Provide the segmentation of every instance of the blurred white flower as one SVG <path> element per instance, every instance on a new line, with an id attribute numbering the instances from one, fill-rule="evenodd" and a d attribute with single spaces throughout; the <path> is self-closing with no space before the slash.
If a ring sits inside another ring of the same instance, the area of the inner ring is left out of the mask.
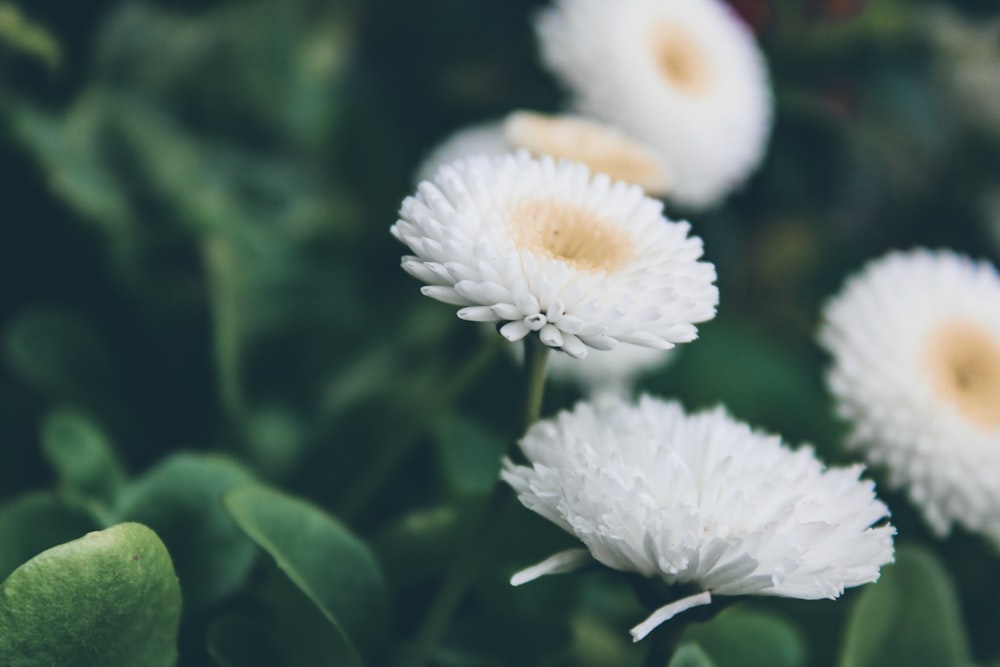
<path id="1" fill-rule="evenodd" d="M 504 120 L 478 125 L 458 131 L 444 141 L 425 159 L 418 171 L 419 180 L 428 180 L 440 166 L 459 159 L 476 155 L 497 155 L 523 148 L 536 157 L 548 156 L 584 163 L 595 173 L 605 173 L 613 180 L 621 180 L 638 185 L 651 195 L 661 195 L 667 192 L 671 180 L 666 168 L 653 151 L 632 140 L 620 131 L 596 121 L 568 115 L 547 115 L 525 111 L 516 111 L 507 116 Z"/>
<path id="2" fill-rule="evenodd" d="M 502 121 L 492 121 L 466 127 L 453 133 L 432 149 L 417 169 L 416 176 L 417 183 L 431 179 L 442 166 L 463 159 L 479 155 L 490 156 L 498 156 L 515 150 L 508 141 L 505 135 Z"/>
<path id="3" fill-rule="evenodd" d="M 672 177 L 668 197 L 687 207 L 711 206 L 744 180 L 763 158 L 771 122 L 771 93 L 766 65 L 751 32 L 725 3 L 717 0 L 554 0 L 554 5 L 540 14 L 536 25 L 543 61 L 571 92 L 573 106 L 586 115 L 601 118 L 657 151 Z"/>
<path id="4" fill-rule="evenodd" d="M 472 321 L 503 323 L 498 332 L 509 341 L 518 341 L 535 331 L 543 343 L 578 358 L 586 356 L 588 347 L 607 350 L 622 342 L 664 349 L 696 338 L 696 323 L 713 318 L 718 298 L 713 264 L 698 261 L 702 254 L 702 240 L 687 235 L 691 226 L 662 217 L 662 203 L 644 196 L 640 187 L 612 181 L 604 174 L 592 176 L 584 164 L 532 158 L 525 152 L 497 157 L 474 157 L 442 167 L 431 181 L 421 182 L 415 195 L 404 200 L 392 233 L 415 253 L 402 259 L 402 267 L 427 284 L 421 292 L 435 299 L 462 307 L 457 316 Z"/>
<path id="5" fill-rule="evenodd" d="M 664 368 L 672 362 L 678 351 L 657 349 L 634 345 L 622 344 L 609 351 L 594 351 L 584 359 L 578 360 L 561 355 L 551 358 L 547 371 L 549 376 L 555 379 L 576 384 L 589 396 L 608 394 L 623 397 L 632 395 L 637 377 L 644 373 Z"/>
<path id="6" fill-rule="evenodd" d="M 563 552 L 513 577 L 515 586 L 542 575 L 574 569 L 594 559 L 611 568 L 658 578 L 669 584 L 691 584 L 702 592 L 668 604 L 631 631 L 636 642 L 665 620 L 691 606 L 709 603 L 713 595 L 770 595 L 810 599 L 838 597 L 845 588 L 877 580 L 881 566 L 893 560 L 892 527 L 883 522 L 889 511 L 874 495 L 874 484 L 858 479 L 863 467 L 825 469 L 808 446 L 792 451 L 778 437 L 754 431 L 729 417 L 721 408 L 686 416 L 679 405 L 643 396 L 636 407 L 612 398 L 582 405 L 533 426 L 519 444 L 531 465 L 525 467 L 505 460 L 502 476 L 515 490 L 524 505 L 578 537 L 588 549 Z"/>
<path id="7" fill-rule="evenodd" d="M 925 24 L 932 42 L 937 48 L 936 71 L 941 85 L 951 95 L 954 110 L 968 122 L 989 132 L 1000 134 L 1000 20 L 976 21 L 966 19 L 948 7 L 938 6 L 928 9 Z"/>
<path id="8" fill-rule="evenodd" d="M 950 252 L 919 249 L 908 252 L 893 252 L 867 265 L 826 305 L 819 339 L 834 357 L 827 381 L 836 399 L 839 414 L 853 424 L 849 444 L 864 451 L 870 462 L 886 465 L 890 486 L 904 488 L 936 533 L 945 536 L 955 522 L 1000 542 L 1000 276 L 994 266 Z"/>

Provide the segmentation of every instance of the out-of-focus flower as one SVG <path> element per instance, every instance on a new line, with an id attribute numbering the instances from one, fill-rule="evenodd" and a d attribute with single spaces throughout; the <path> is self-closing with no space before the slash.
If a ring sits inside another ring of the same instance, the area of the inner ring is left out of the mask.
<path id="1" fill-rule="evenodd" d="M 713 595 L 770 595 L 810 599 L 838 597 L 845 588 L 877 580 L 881 566 L 893 560 L 893 528 L 882 521 L 889 515 L 886 506 L 875 498 L 872 482 L 859 480 L 862 467 L 826 469 L 807 446 L 793 452 L 778 437 L 757 432 L 728 416 L 721 408 L 686 416 L 679 405 L 643 396 L 636 407 L 612 398 L 584 404 L 533 426 L 519 443 L 530 464 L 522 467 L 506 459 L 502 474 L 524 505 L 578 537 L 587 547 L 563 552 L 514 576 L 516 585 L 546 574 L 571 570 L 595 559 L 608 567 L 661 579 L 668 584 L 688 584 L 701 591 L 664 606 L 631 631 L 637 641 L 659 624 L 691 606 L 709 603 Z"/>
<path id="2" fill-rule="evenodd" d="M 605 173 L 613 180 L 620 180 L 639 185 L 649 194 L 657 196 L 667 193 L 671 179 L 666 168 L 655 153 L 616 129 L 599 122 L 574 116 L 560 115 L 547 115 L 525 111 L 517 111 L 507 116 L 504 120 L 475 126 L 458 131 L 433 150 L 418 170 L 420 180 L 428 180 L 441 165 L 475 155 L 496 155 L 524 148 L 536 157 L 548 156 L 584 163 L 595 173 Z"/>
<path id="3" fill-rule="evenodd" d="M 834 357 L 827 381 L 836 399 L 839 413 L 853 424 L 848 444 L 863 451 L 869 460 L 886 466 L 891 487 L 903 487 L 937 534 L 944 536 L 954 522 L 1000 541 L 1000 276 L 992 265 L 949 252 L 919 249 L 908 252 L 894 252 L 869 264 L 848 280 L 841 292 L 826 305 L 819 339 Z"/>
<path id="4" fill-rule="evenodd" d="M 472 321 L 501 323 L 499 333 L 513 343 L 536 331 L 542 343 L 578 358 L 586 356 L 588 347 L 607 351 L 620 342 L 665 349 L 696 338 L 696 323 L 713 318 L 718 300 L 714 265 L 701 261 L 702 241 L 689 235 L 688 223 L 669 221 L 662 214 L 662 203 L 644 196 L 640 187 L 610 180 L 605 174 L 591 175 L 586 165 L 544 158 L 536 160 L 521 152 L 497 157 L 474 157 L 442 167 L 431 181 L 421 182 L 415 195 L 404 200 L 392 233 L 415 253 L 402 259 L 403 269 L 426 283 L 423 294 L 460 307 L 458 317 Z"/>
<path id="5" fill-rule="evenodd" d="M 727 5 L 717 0 L 555 0 L 554 6 L 541 13 L 536 24 L 543 61 L 570 90 L 574 107 L 587 115 L 603 119 L 656 150 L 668 168 L 671 179 L 668 197 L 685 206 L 702 207 L 714 204 L 742 182 L 762 160 L 771 123 L 771 93 L 766 65 L 750 30 Z"/>
<path id="6" fill-rule="evenodd" d="M 678 350 L 662 350 L 639 346 L 622 344 L 609 351 L 596 351 L 581 360 L 577 360 L 560 356 L 552 358 L 548 368 L 548 373 L 551 377 L 579 385 L 587 395 L 594 396 L 609 394 L 627 398 L 633 391 L 636 378 L 643 373 L 663 368 L 670 364 Z"/>
<path id="7" fill-rule="evenodd" d="M 1000 57 L 1000 20 L 974 22 L 961 16 L 949 8 L 941 6 L 928 9 L 925 24 L 930 37 L 938 51 L 937 72 L 940 83 L 951 95 L 954 110 L 968 122 L 988 132 L 1000 134 L 1000 69 L 997 62 Z"/>

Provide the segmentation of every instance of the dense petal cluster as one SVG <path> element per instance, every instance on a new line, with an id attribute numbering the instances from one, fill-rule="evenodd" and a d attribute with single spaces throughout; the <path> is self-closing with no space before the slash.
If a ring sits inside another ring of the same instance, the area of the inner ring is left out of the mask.
<path id="1" fill-rule="evenodd" d="M 718 409 L 687 416 L 678 404 L 644 397 L 634 406 L 612 397 L 584 404 L 533 426 L 519 443 L 530 465 L 518 465 L 506 460 L 502 476 L 515 490 L 523 504 L 579 538 L 596 561 L 615 569 L 659 578 L 668 584 L 689 583 L 706 593 L 692 603 L 707 603 L 712 595 L 772 595 L 809 599 L 838 597 L 846 588 L 877 580 L 881 566 L 893 560 L 892 526 L 878 524 L 889 515 L 886 506 L 875 498 L 872 483 L 859 480 L 861 465 L 826 470 L 808 446 L 792 451 L 778 437 L 757 432 Z M 519 576 L 516 583 L 581 564 L 577 555 L 564 554 Z M 646 626 L 633 633 L 639 636 L 653 628 Z"/>
<path id="2" fill-rule="evenodd" d="M 762 159 L 771 125 L 771 95 L 767 68 L 751 32 L 723 1 L 716 0 L 555 0 L 554 5 L 540 15 L 536 24 L 543 61 L 571 92 L 574 106 L 584 114 L 602 119 L 657 151 L 672 176 L 668 197 L 685 206 L 700 207 L 715 203 L 743 181 Z"/>
<path id="3" fill-rule="evenodd" d="M 690 225 L 665 219 L 661 203 L 645 196 L 639 187 L 612 181 L 602 173 L 593 177 L 585 165 L 543 158 L 537 160 L 522 152 L 495 157 L 474 157 L 442 167 L 431 181 L 421 182 L 415 195 L 405 200 L 392 233 L 415 253 L 402 259 L 403 269 L 428 284 L 421 290 L 427 296 L 462 307 L 457 314 L 464 320 L 498 323 L 501 336 L 513 342 L 535 332 L 543 343 L 580 359 L 590 348 L 608 350 L 622 342 L 662 349 L 696 338 L 696 323 L 713 318 L 718 300 L 714 265 L 701 261 L 702 240 L 688 235 Z"/>
<path id="4" fill-rule="evenodd" d="M 891 486 L 904 488 L 936 533 L 944 536 L 955 522 L 1000 541 L 1000 276 L 994 266 L 950 252 L 919 249 L 908 252 L 894 252 L 873 262 L 847 281 L 843 290 L 826 305 L 819 339 L 834 357 L 827 380 L 836 399 L 839 413 L 854 425 L 848 443 L 863 451 L 871 462 L 886 465 Z"/>

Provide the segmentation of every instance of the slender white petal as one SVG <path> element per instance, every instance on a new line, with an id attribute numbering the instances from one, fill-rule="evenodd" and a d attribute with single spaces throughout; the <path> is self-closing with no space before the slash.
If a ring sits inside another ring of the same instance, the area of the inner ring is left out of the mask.
<path id="1" fill-rule="evenodd" d="M 891 486 L 905 488 L 933 530 L 943 537 L 955 522 L 1000 543 L 1000 274 L 994 266 L 947 251 L 894 252 L 867 265 L 825 306 L 819 340 L 834 357 L 827 379 L 840 415 L 854 425 L 848 443 L 863 452 L 871 462 L 885 465 Z"/>
<path id="2" fill-rule="evenodd" d="M 608 350 L 620 340 L 663 350 L 695 338 L 695 324 L 713 318 L 718 300 L 714 265 L 699 261 L 702 253 L 701 239 L 689 235 L 690 224 L 665 219 L 660 203 L 645 196 L 640 188 L 592 174 L 583 164 L 532 158 L 525 152 L 493 158 L 477 157 L 443 166 L 431 182 L 421 182 L 416 195 L 405 199 L 392 233 L 413 251 L 402 263 L 409 274 L 431 283 L 421 289 L 428 297 L 459 306 L 461 319 L 500 322 L 499 334 L 512 342 L 537 333 L 544 343 L 577 359 L 587 356 L 588 349 Z"/>
<path id="3" fill-rule="evenodd" d="M 566 573 L 579 569 L 592 562 L 589 552 L 582 548 L 575 548 L 556 553 L 538 564 L 526 568 L 514 574 L 509 582 L 514 586 L 519 586 L 543 576 Z"/>
<path id="4" fill-rule="evenodd" d="M 638 642 L 644 638 L 657 627 L 682 612 L 701 605 L 710 604 L 712 599 L 710 592 L 704 591 L 678 600 L 657 609 L 644 621 L 630 630 L 634 642 Z"/>
<path id="5" fill-rule="evenodd" d="M 889 509 L 874 496 L 874 484 L 859 479 L 861 467 L 826 469 L 807 446 L 792 451 L 776 436 L 754 431 L 719 409 L 686 416 L 678 404 L 644 397 L 634 406 L 618 398 L 604 397 L 534 425 L 519 443 L 530 465 L 518 465 L 505 459 L 502 478 L 514 488 L 523 504 L 579 538 L 596 561 L 614 569 L 658 578 L 668 584 L 689 584 L 710 595 L 770 595 L 811 599 L 838 596 L 846 588 L 877 580 L 882 565 L 892 561 L 894 528 L 885 522 Z M 636 629 L 641 634 L 687 606 L 668 606 Z"/>

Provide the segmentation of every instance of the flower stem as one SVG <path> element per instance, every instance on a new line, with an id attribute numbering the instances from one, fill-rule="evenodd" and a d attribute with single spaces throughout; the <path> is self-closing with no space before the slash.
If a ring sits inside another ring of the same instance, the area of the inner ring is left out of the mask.
<path id="1" fill-rule="evenodd" d="M 481 346 L 478 352 L 465 363 L 459 372 L 434 398 L 434 405 L 418 411 L 417 417 L 409 427 L 402 426 L 394 431 L 399 435 L 383 448 L 368 467 L 347 490 L 337 508 L 336 515 L 344 521 L 351 522 L 358 516 L 392 475 L 417 443 L 430 417 L 439 413 L 435 407 L 450 404 L 474 381 L 495 356 L 499 346 L 490 341 Z"/>
<path id="2" fill-rule="evenodd" d="M 508 485 L 498 480 L 494 487 L 476 532 L 457 557 L 446 579 L 431 604 L 410 648 L 398 663 L 399 667 L 421 667 L 448 627 L 457 608 L 491 552 L 502 529 L 505 517 L 513 505 L 514 493 Z M 544 390 L 545 366 L 548 349 L 535 335 L 526 337 L 523 374 L 525 403 L 523 433 L 539 418 Z M 513 441 L 508 448 L 507 455 L 513 457 L 519 450 Z"/>

